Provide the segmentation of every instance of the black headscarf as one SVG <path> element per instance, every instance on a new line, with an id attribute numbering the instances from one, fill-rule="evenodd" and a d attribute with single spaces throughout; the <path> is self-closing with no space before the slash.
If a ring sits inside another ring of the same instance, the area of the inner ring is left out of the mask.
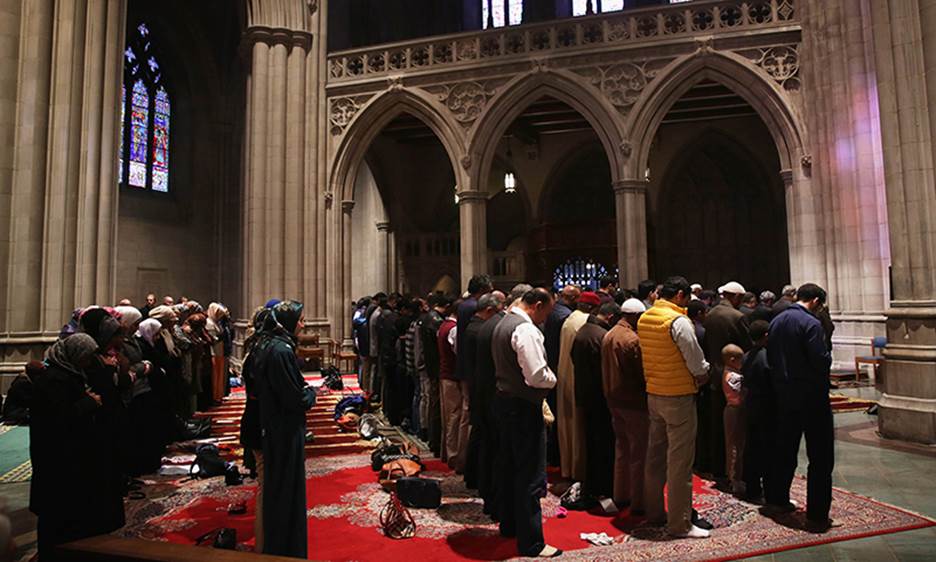
<path id="1" fill-rule="evenodd" d="M 95 307 L 87 310 L 81 315 L 79 323 L 81 332 L 85 333 L 93 338 L 101 349 L 104 349 L 118 333 L 120 330 L 120 324 L 108 311 L 100 307 Z"/>
<path id="2" fill-rule="evenodd" d="M 302 315 L 304 305 L 296 301 L 286 300 L 276 305 L 272 310 L 272 318 L 288 335 L 294 335 L 298 323 Z"/>

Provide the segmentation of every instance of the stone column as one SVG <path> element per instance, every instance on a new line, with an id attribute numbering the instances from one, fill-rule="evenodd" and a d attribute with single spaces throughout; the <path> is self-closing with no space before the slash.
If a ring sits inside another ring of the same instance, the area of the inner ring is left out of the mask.
<path id="1" fill-rule="evenodd" d="M 621 180 L 614 183 L 613 188 L 615 196 L 617 251 L 619 270 L 619 282 L 622 287 L 635 287 L 648 276 L 646 201 L 647 182 L 643 180 Z"/>
<path id="2" fill-rule="evenodd" d="M 892 300 L 886 314 L 887 345 L 882 398 L 880 402 L 879 426 L 882 436 L 936 444 L 936 274 L 936 178 L 934 174 L 936 119 L 936 0 L 877 0 L 871 3 L 879 98 L 892 264 Z"/>
<path id="3" fill-rule="evenodd" d="M 312 46 L 312 34 L 304 29 L 308 24 L 300 22 L 295 29 L 271 27 L 269 23 L 286 24 L 273 17 L 277 9 L 265 11 L 253 5 L 252 18 L 269 15 L 272 20 L 260 19 L 261 24 L 249 24 L 244 39 L 251 55 L 247 102 L 248 123 L 244 149 L 247 160 L 247 178 L 245 188 L 245 286 L 242 311 L 248 311 L 272 297 L 309 300 L 303 281 L 307 233 L 305 223 L 306 179 L 306 112 L 310 88 L 307 79 L 309 53 Z M 276 2 L 267 8 L 279 8 Z M 310 317 L 317 313 L 310 308 Z"/>
<path id="4" fill-rule="evenodd" d="M 387 269 L 388 291 L 395 292 L 399 290 L 398 277 L 398 269 L 397 265 L 398 257 L 396 237 L 394 231 L 390 229 L 387 235 Z"/>
<path id="5" fill-rule="evenodd" d="M 389 262 L 390 232 L 390 223 L 387 221 L 381 221 L 376 223 L 376 228 L 378 232 L 377 255 L 377 287 L 381 291 L 390 292 L 390 280 L 389 273 L 390 269 Z"/>
<path id="6" fill-rule="evenodd" d="M 464 190 L 458 193 L 460 236 L 460 276 L 461 282 L 460 291 L 464 290 L 473 275 L 487 273 L 489 268 L 487 260 L 486 217 L 487 198 L 484 192 Z"/>
<path id="7" fill-rule="evenodd" d="M 342 258 L 341 269 L 341 294 L 346 297 L 351 294 L 352 259 L 351 255 L 352 241 L 352 213 L 355 202 L 351 200 L 342 200 L 341 204 L 342 220 L 342 249 L 341 254 Z M 352 340 L 353 334 L 348 309 L 348 302 L 342 302 L 341 307 L 345 313 L 336 318 L 336 333 L 342 335 L 341 342 L 345 345 Z"/>

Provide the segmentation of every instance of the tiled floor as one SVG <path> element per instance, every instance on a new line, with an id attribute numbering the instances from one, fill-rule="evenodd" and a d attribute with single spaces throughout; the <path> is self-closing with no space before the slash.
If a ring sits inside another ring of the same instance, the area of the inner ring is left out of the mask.
<path id="1" fill-rule="evenodd" d="M 873 445 L 836 441 L 835 486 L 931 517 L 936 518 L 936 455 L 891 450 Z M 753 558 L 759 561 L 844 561 L 848 560 L 887 561 L 936 561 L 936 526 L 925 529 L 824 545 Z M 21 542 L 34 541 L 35 520 L 28 511 L 28 483 L 0 485 L 0 497 L 7 498 L 8 510 L 14 518 L 14 535 L 20 535 Z M 838 414 L 834 416 L 836 427 L 842 428 L 864 424 L 877 419 L 862 412 Z M 873 388 L 841 390 L 840 393 L 858 397 L 876 399 L 877 395 Z M 801 463 L 799 471 L 804 473 L 806 466 L 805 452 L 801 449 Z"/>
<path id="2" fill-rule="evenodd" d="M 910 510 L 936 519 L 936 457 L 927 455 L 890 450 L 874 446 L 837 441 L 833 482 L 835 486 Z M 936 528 L 930 528 L 818 546 L 753 558 L 758 561 L 795 561 L 799 562 L 822 561 L 936 561 Z M 836 414 L 834 418 L 836 428 L 868 423 L 877 419 L 862 412 Z M 879 396 L 872 387 L 837 391 L 850 396 L 875 399 Z M 804 445 L 800 453 L 800 465 L 798 472 L 805 473 L 806 461 Z"/>

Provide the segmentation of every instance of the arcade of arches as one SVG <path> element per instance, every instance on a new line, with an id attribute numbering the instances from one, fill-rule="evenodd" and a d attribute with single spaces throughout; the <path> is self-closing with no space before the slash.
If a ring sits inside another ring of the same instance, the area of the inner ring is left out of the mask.
<path id="1" fill-rule="evenodd" d="M 272 295 L 303 300 L 308 328 L 350 346 L 350 301 L 380 290 L 461 292 L 472 273 L 487 272 L 504 289 L 522 281 L 551 286 L 564 270 L 617 272 L 623 287 L 679 273 L 710 288 L 732 278 L 757 291 L 814 280 L 829 290 L 837 367 L 849 368 L 875 336 L 886 336 L 879 419 L 883 436 L 936 443 L 936 78 L 936 11 L 928 0 L 764 0 L 758 12 L 741 1 L 643 2 L 640 9 L 579 17 L 525 5 L 522 24 L 484 30 L 473 3 L 442 18 L 425 0 L 423 15 L 374 13 L 356 30 L 352 18 L 380 2 L 308 0 L 80 0 L 0 0 L 0 359 L 2 389 L 52 342 L 74 307 L 155 293 L 224 301 L 241 320 Z M 120 113 L 127 40 L 144 23 L 171 107 L 171 129 L 167 129 L 168 192 L 120 184 L 119 160 L 135 132 L 119 133 L 139 116 Z M 399 34 L 366 41 L 381 18 L 399 24 Z"/>

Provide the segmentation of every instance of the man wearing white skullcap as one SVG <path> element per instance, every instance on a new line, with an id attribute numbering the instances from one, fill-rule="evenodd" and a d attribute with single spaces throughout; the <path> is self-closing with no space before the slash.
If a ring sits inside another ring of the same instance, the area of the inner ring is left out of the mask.
<path id="1" fill-rule="evenodd" d="M 700 391 L 699 402 L 699 429 L 697 443 L 696 468 L 699 472 L 711 473 L 717 481 L 726 477 L 726 468 L 723 411 L 726 404 L 720 375 L 724 369 L 721 352 L 724 346 L 731 344 L 737 345 L 745 352 L 753 346 L 750 338 L 748 322 L 743 313 L 737 310 L 746 289 L 737 281 L 731 281 L 719 287 L 718 292 L 722 297 L 720 303 L 709 310 L 703 324 L 705 331 L 704 351 L 713 373 L 719 374 L 711 377 L 708 386 Z"/>
<path id="2" fill-rule="evenodd" d="M 637 321 L 646 308 L 641 300 L 632 297 L 621 305 L 622 317 L 606 335 L 601 344 L 603 389 L 611 416 L 615 439 L 613 499 L 619 509 L 630 506 L 632 514 L 639 515 L 644 512 L 644 471 L 649 423 L 648 419 L 646 391 L 639 340 L 636 330 Z"/>

